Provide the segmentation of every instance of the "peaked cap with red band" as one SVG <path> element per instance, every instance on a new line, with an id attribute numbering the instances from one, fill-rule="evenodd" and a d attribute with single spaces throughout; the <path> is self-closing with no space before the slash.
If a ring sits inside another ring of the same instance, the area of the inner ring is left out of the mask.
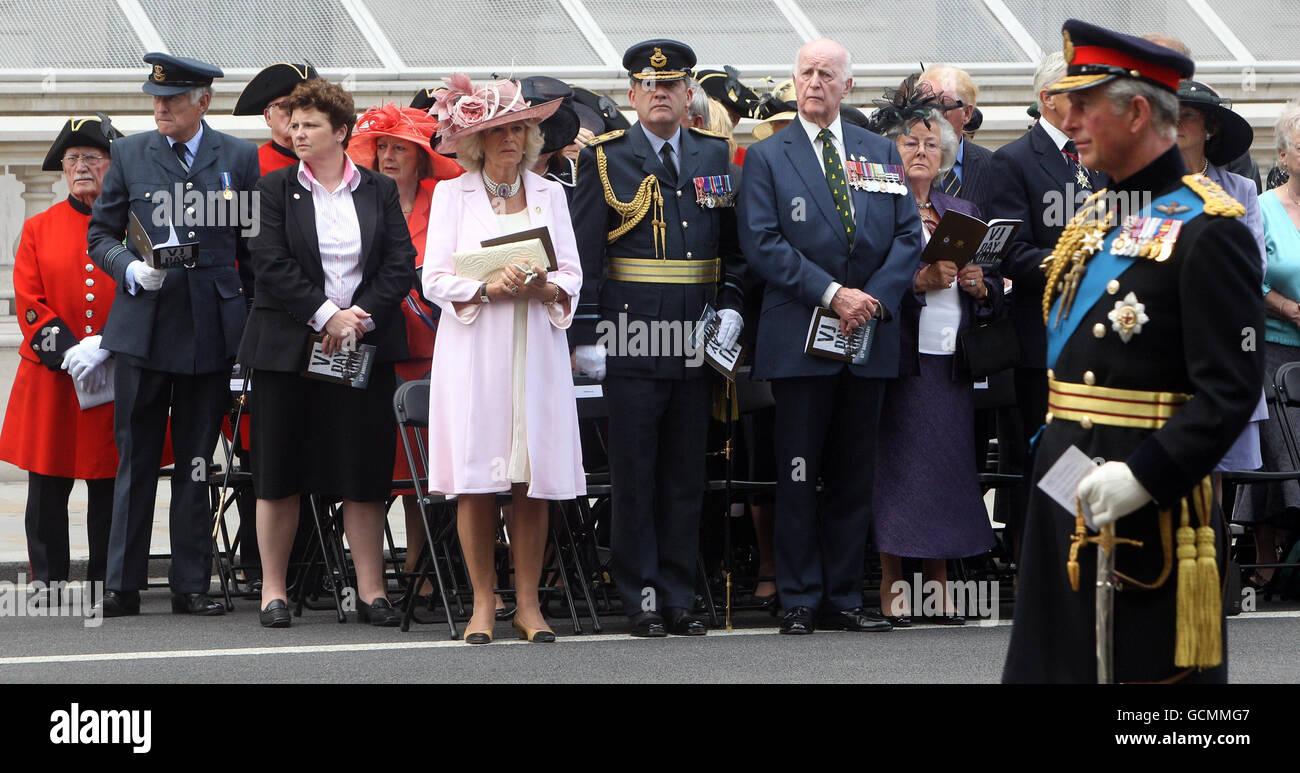
<path id="1" fill-rule="evenodd" d="M 1173 50 L 1140 38 L 1119 33 L 1075 19 L 1068 19 L 1063 26 L 1063 54 L 1068 67 L 1066 76 L 1047 88 L 1049 95 L 1091 88 L 1119 78 L 1135 78 L 1176 94 L 1180 80 L 1192 77 L 1195 68 L 1192 60 Z"/>

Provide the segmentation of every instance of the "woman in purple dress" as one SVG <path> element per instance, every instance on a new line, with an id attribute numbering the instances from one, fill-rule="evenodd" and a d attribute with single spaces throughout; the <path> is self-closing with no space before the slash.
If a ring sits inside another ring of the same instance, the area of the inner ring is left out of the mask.
<path id="1" fill-rule="evenodd" d="M 958 335 L 977 320 L 997 313 L 1001 307 L 1003 282 L 972 263 L 960 269 L 948 259 L 925 265 L 919 257 L 913 292 L 903 297 L 900 377 L 887 383 L 883 404 L 873 496 L 873 534 L 882 562 L 881 608 L 894 626 L 910 626 L 910 614 L 921 614 L 922 609 L 909 609 L 911 594 L 902 575 L 902 558 L 920 558 L 927 587 L 932 580 L 944 589 L 942 609 L 928 616 L 942 624 L 963 625 L 947 585 L 946 560 L 981 554 L 993 546 L 994 538 L 980 490 L 974 438 L 974 399 L 972 379 L 956 355 Z M 958 139 L 943 115 L 943 101 L 924 85 L 890 95 L 872 117 L 876 129 L 897 142 L 908 184 L 921 216 L 925 244 L 948 209 L 979 217 L 976 205 L 946 195 L 931 187 L 954 165 Z"/>

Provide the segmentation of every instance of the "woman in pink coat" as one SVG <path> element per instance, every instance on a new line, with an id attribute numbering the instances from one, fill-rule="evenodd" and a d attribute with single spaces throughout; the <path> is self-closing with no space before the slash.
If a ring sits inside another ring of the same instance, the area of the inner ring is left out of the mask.
<path id="1" fill-rule="evenodd" d="M 444 311 L 433 355 L 430 403 L 429 490 L 458 496 L 458 530 L 474 593 L 474 610 L 464 640 L 471 644 L 490 643 L 495 620 L 493 559 L 497 520 L 496 493 L 512 492 L 514 507 L 511 532 L 517 611 L 513 621 L 521 637 L 533 641 L 555 640 L 541 614 L 537 594 L 549 517 L 548 500 L 567 500 L 586 494 L 566 329 L 571 323 L 582 276 L 565 196 L 560 185 L 526 171 L 535 161 L 543 141 L 537 124 L 557 110 L 560 100 L 530 105 L 520 97 L 517 82 L 498 81 L 476 89 L 464 74 L 450 77 L 435 106 L 440 128 L 439 153 L 455 152 L 466 174 L 437 186 L 432 200 L 423 272 L 424 293 Z M 456 275 L 453 253 L 479 248 L 483 240 L 542 226 L 548 227 L 556 254 L 557 270 L 526 281 L 525 274 L 511 266 L 499 280 L 486 283 Z"/>

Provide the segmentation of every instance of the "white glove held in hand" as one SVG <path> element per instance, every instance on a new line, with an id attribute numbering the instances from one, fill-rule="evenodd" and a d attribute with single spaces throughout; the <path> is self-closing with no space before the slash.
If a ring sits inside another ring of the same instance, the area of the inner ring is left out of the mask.
<path id="1" fill-rule="evenodd" d="M 606 373 L 606 363 L 607 349 L 601 345 L 582 345 L 575 348 L 575 358 L 577 366 L 583 373 L 596 380 L 603 380 Z"/>
<path id="2" fill-rule="evenodd" d="M 100 367 L 111 354 L 108 350 L 100 349 L 101 335 L 89 336 L 65 351 L 61 367 L 69 372 L 71 376 L 82 382 L 83 386 L 95 391 L 92 385 L 96 383 L 102 383 L 106 378 Z M 91 378 L 97 370 L 101 372 L 97 378 Z"/>
<path id="3" fill-rule="evenodd" d="M 132 279 L 139 288 L 148 291 L 155 291 L 160 288 L 166 275 L 166 270 L 150 267 L 144 260 L 137 260 L 127 265 L 126 274 L 128 281 Z"/>
<path id="4" fill-rule="evenodd" d="M 1128 465 L 1122 462 L 1111 461 L 1104 464 L 1086 475 L 1077 488 L 1078 497 L 1092 512 L 1094 525 L 1099 529 L 1133 512 L 1152 500 L 1152 497 L 1135 477 Z"/>
<path id="5" fill-rule="evenodd" d="M 722 349 L 729 349 L 735 344 L 743 328 L 743 318 L 737 311 L 730 309 L 723 309 L 718 312 L 719 318 L 719 331 L 717 337 L 717 342 Z"/>

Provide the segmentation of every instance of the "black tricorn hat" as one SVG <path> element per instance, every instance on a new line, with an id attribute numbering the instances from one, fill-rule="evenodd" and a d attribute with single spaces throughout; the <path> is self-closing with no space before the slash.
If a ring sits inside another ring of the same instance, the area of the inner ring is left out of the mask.
<path id="1" fill-rule="evenodd" d="M 98 112 L 95 116 L 69 119 L 65 124 L 46 155 L 42 167 L 42 171 L 62 171 L 62 159 L 68 147 L 85 146 L 95 147 L 105 150 L 110 150 L 111 142 L 126 135 L 112 126 L 110 118 Z"/>
<path id="2" fill-rule="evenodd" d="M 446 87 L 440 86 L 430 88 L 423 88 L 416 92 L 411 101 L 409 107 L 427 112 L 434 105 L 436 97 L 438 91 Z"/>
<path id="3" fill-rule="evenodd" d="M 309 64 L 298 64 L 281 62 L 269 66 L 260 71 L 250 80 L 239 97 L 232 114 L 237 116 L 262 114 L 270 102 L 291 92 L 302 81 L 319 77 L 315 68 Z"/>
<path id="4" fill-rule="evenodd" d="M 532 76 L 520 79 L 521 95 L 531 104 L 539 104 L 556 99 L 564 100 L 554 114 L 541 122 L 540 127 L 544 140 L 542 153 L 552 153 L 570 145 L 577 136 L 581 126 L 578 115 L 572 103 L 574 93 L 573 88 L 558 79 L 547 76 Z"/>
<path id="5" fill-rule="evenodd" d="M 739 72 L 731 66 L 724 66 L 724 70 L 698 70 L 695 75 L 696 81 L 712 99 L 716 99 L 731 110 L 745 117 L 751 117 L 760 100 L 759 95 L 741 82 Z"/>
<path id="6" fill-rule="evenodd" d="M 603 123 L 603 130 L 595 133 L 601 134 L 611 131 L 620 129 L 627 130 L 631 125 L 628 120 L 619 110 L 616 102 L 611 98 L 578 86 L 572 86 L 574 94 L 573 99 L 579 105 L 590 109 L 600 116 Z"/>
<path id="7" fill-rule="evenodd" d="M 1221 167 L 1248 152 L 1253 141 L 1253 130 L 1246 119 L 1231 109 L 1231 100 L 1220 96 L 1206 84 L 1190 80 L 1184 80 L 1179 84 L 1178 97 L 1181 105 L 1191 106 L 1199 109 L 1217 124 L 1217 129 L 1211 129 L 1213 135 L 1205 142 L 1205 156 L 1213 164 Z"/>

